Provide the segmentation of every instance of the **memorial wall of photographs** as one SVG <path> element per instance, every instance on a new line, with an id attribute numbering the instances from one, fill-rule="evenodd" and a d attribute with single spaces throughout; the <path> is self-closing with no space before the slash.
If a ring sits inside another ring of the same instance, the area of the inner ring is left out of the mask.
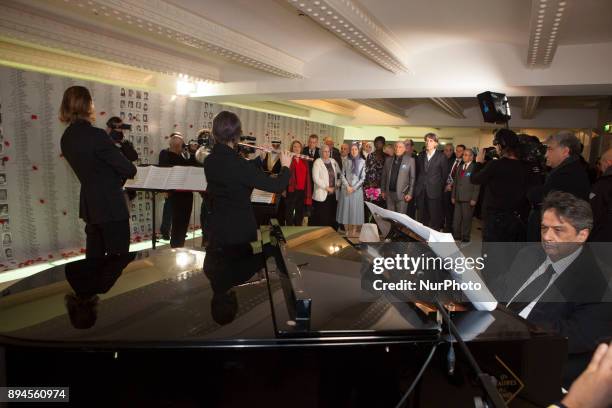
<path id="1" fill-rule="evenodd" d="M 110 116 L 118 116 L 133 127 L 124 134 L 134 145 L 139 155 L 138 165 L 158 164 L 159 152 L 167 147 L 170 133 L 177 131 L 182 133 L 186 142 L 196 138 L 200 129 L 211 129 L 214 115 L 223 109 L 235 112 L 242 119 L 244 134 L 256 136 L 258 144 L 267 144 L 274 138 L 281 138 L 286 149 L 293 139 L 306 140 L 309 134 L 329 135 L 339 142 L 343 136 L 343 129 L 322 124 L 171 95 L 167 95 L 140 89 L 115 86 L 5 67 L 0 67 L 0 238 L 1 242 L 0 271 L 44 261 L 50 261 L 83 253 L 85 244 L 84 223 L 78 218 L 80 183 L 60 153 L 60 139 L 65 128 L 58 120 L 58 112 L 64 90 L 73 85 L 82 85 L 89 88 L 95 100 L 96 127 L 105 128 Z M 139 192 L 130 205 L 132 241 L 149 240 L 152 235 L 153 206 L 150 193 Z M 195 193 L 191 230 L 199 228 L 200 195 Z M 156 202 L 156 228 L 159 232 L 164 199 L 163 194 L 158 194 Z"/>

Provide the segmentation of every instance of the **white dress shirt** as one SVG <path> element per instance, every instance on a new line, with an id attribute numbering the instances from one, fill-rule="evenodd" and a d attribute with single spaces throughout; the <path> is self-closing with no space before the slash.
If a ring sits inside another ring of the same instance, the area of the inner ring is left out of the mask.
<path id="1" fill-rule="evenodd" d="M 426 151 L 426 156 L 428 161 L 432 158 L 436 151 L 434 148 L 431 152 L 431 153 L 428 151 Z"/>
<path id="2" fill-rule="evenodd" d="M 581 246 L 569 255 L 555 262 L 554 262 L 547 256 L 546 260 L 542 263 L 520 288 L 508 303 L 508 306 L 514 299 L 514 298 L 534 280 L 545 272 L 550 264 L 554 271 L 554 272 L 546 288 L 530 303 L 518 314 L 520 316 L 526 319 L 540 298 L 553 283 L 580 254 L 582 250 L 582 246 Z"/>

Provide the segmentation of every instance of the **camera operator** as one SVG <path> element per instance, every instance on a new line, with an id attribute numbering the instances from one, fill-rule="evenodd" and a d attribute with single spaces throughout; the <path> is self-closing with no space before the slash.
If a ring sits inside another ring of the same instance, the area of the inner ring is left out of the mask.
<path id="1" fill-rule="evenodd" d="M 474 170 L 470 178 L 473 184 L 484 185 L 484 199 L 482 207 L 483 229 L 483 242 L 511 242 L 524 241 L 525 228 L 521 216 L 526 207 L 526 194 L 529 182 L 529 172 L 526 164 L 520 160 L 518 148 L 518 137 L 514 132 L 508 129 L 500 129 L 496 134 L 493 142 L 496 152 L 501 158 L 490 160 L 485 165 L 485 153 L 488 149 L 481 149 L 478 153 Z"/>
<path id="2" fill-rule="evenodd" d="M 134 148 L 133 144 L 124 137 L 124 130 L 131 130 L 131 125 L 123 123 L 120 117 L 112 116 L 106 123 L 106 132 L 111 138 L 116 147 L 120 149 L 121 153 L 131 162 L 135 162 L 139 159 L 138 154 Z M 129 201 L 133 200 L 136 196 L 136 191 L 133 190 L 125 191 Z"/>
<path id="3" fill-rule="evenodd" d="M 552 191 L 558 191 L 567 192 L 583 200 L 589 200 L 590 182 L 587 172 L 581 162 L 581 143 L 572 131 L 564 130 L 548 137 L 546 141 L 546 165 L 551 168 L 542 185 L 532 188 L 528 193 L 528 198 L 531 205 L 531 211 L 529 215 L 529 233 L 527 237 L 528 241 L 539 241 L 539 228 L 541 217 L 540 208 L 547 194 Z"/>
<path id="4" fill-rule="evenodd" d="M 131 125 L 123 123 L 119 117 L 113 116 L 106 123 L 107 126 L 106 131 L 111 138 L 114 144 L 120 149 L 122 153 L 129 161 L 134 162 L 138 160 L 138 154 L 134 148 L 133 144 L 129 140 L 125 139 L 124 130 L 131 130 Z"/>
<path id="5" fill-rule="evenodd" d="M 170 245 L 172 248 L 183 247 L 185 240 L 193 205 L 193 192 L 186 192 L 174 191 L 168 193 L 171 201 L 172 217 L 170 239 Z M 160 153 L 159 162 L 159 166 L 163 167 L 182 166 L 198 166 L 195 156 L 197 148 L 197 143 L 184 144 L 184 139 L 181 133 L 175 132 L 170 135 L 169 145 L 168 149 Z M 164 230 L 161 234 L 164 235 Z"/>
<path id="6" fill-rule="evenodd" d="M 91 126 L 95 119 L 93 100 L 88 89 L 81 86 L 72 86 L 65 91 L 61 104 L 59 118 L 61 122 L 69 125 L 63 133 L 60 144 L 62 153 L 81 183 L 79 216 L 86 222 L 86 257 L 90 258 L 129 253 L 130 238 L 129 213 L 123 190 L 124 180 L 135 176 L 137 169 L 114 145 L 104 130 Z"/>
<path id="7" fill-rule="evenodd" d="M 222 111 L 213 119 L 213 135 L 215 143 L 211 152 L 203 162 L 208 184 L 207 190 L 209 211 L 208 230 L 208 249 L 218 249 L 232 245 L 239 245 L 257 240 L 257 224 L 250 198 L 253 188 L 271 192 L 279 193 L 288 187 L 290 172 L 291 155 L 287 152 L 280 152 L 281 169 L 277 177 L 273 178 L 268 176 L 261 170 L 240 156 L 233 147 L 239 142 L 242 132 L 240 120 L 236 114 L 226 111 Z"/>

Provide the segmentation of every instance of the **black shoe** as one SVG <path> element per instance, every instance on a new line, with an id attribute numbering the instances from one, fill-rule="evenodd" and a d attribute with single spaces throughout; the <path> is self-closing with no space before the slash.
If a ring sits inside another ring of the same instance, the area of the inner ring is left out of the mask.
<path id="1" fill-rule="evenodd" d="M 168 240 L 170 240 L 170 236 L 167 234 L 162 234 L 161 237 L 164 240 L 170 241 Z"/>

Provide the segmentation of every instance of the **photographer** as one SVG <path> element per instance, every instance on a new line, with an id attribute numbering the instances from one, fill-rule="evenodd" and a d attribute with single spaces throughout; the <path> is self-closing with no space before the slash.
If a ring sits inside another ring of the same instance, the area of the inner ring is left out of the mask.
<path id="1" fill-rule="evenodd" d="M 86 222 L 86 257 L 89 258 L 128 253 L 130 244 L 129 212 L 123 191 L 124 180 L 135 176 L 137 169 L 114 145 L 106 133 L 101 129 L 93 127 L 91 123 L 95 120 L 93 100 L 88 89 L 81 86 L 72 86 L 65 91 L 61 104 L 59 118 L 61 122 L 69 125 L 63 133 L 60 144 L 62 153 L 81 183 L 80 202 L 80 217 Z"/>
<path id="2" fill-rule="evenodd" d="M 213 119 L 213 135 L 215 142 L 213 149 L 203 162 L 208 184 L 207 190 L 209 211 L 208 230 L 208 248 L 218 248 L 252 242 L 257 239 L 257 225 L 250 198 L 253 188 L 279 193 L 287 187 L 289 182 L 291 157 L 288 152 L 280 152 L 281 170 L 276 178 L 272 178 L 246 160 L 240 157 L 234 148 L 239 141 L 242 134 L 240 118 L 232 112 L 222 111 Z"/>
<path id="3" fill-rule="evenodd" d="M 120 149 L 121 153 L 131 162 L 135 162 L 139 159 L 138 154 L 134 148 L 133 144 L 124 137 L 124 130 L 131 130 L 131 125 L 123 123 L 119 117 L 113 116 L 107 121 L 106 126 L 107 126 L 106 131 L 111 138 L 116 147 Z M 125 191 L 129 201 L 133 200 L 136 196 L 136 190 Z"/>
<path id="4" fill-rule="evenodd" d="M 528 241 L 539 241 L 539 228 L 541 216 L 540 208 L 547 194 L 553 191 L 567 192 L 583 200 L 589 200 L 590 184 L 588 174 L 581 162 L 581 143 L 572 131 L 565 130 L 549 136 L 546 141 L 546 165 L 551 168 L 545 179 L 543 185 L 531 188 L 528 193 L 528 198 L 531 205 L 531 211 L 529 215 L 529 233 L 527 237 Z"/>
<path id="5" fill-rule="evenodd" d="M 477 154 L 475 167 L 469 180 L 474 184 L 484 185 L 484 199 L 482 208 L 483 228 L 483 242 L 511 242 L 524 241 L 525 233 L 525 228 L 520 216 L 526 207 L 526 194 L 529 183 L 529 174 L 527 165 L 520 160 L 518 149 L 518 137 L 514 132 L 508 129 L 501 129 L 496 133 L 493 143 L 500 159 L 489 160 L 485 165 L 485 153 L 488 149 L 481 149 Z"/>
<path id="6" fill-rule="evenodd" d="M 184 192 L 174 191 L 169 193 L 172 217 L 171 222 L 170 245 L 172 248 L 183 247 L 188 227 L 193 205 L 193 192 Z M 159 167 L 188 166 L 198 166 L 195 155 L 197 144 L 190 143 L 188 146 L 184 144 L 184 139 L 181 133 L 175 132 L 170 135 L 169 149 L 160 152 L 159 163 Z M 165 238 L 163 229 L 161 235 Z"/>
<path id="7" fill-rule="evenodd" d="M 106 131 L 111 138 L 116 147 L 120 149 L 122 153 L 129 161 L 134 162 L 138 160 L 138 154 L 134 148 L 133 144 L 129 140 L 125 139 L 124 130 L 131 130 L 131 125 L 123 123 L 119 117 L 113 116 L 106 123 L 107 126 Z"/>

